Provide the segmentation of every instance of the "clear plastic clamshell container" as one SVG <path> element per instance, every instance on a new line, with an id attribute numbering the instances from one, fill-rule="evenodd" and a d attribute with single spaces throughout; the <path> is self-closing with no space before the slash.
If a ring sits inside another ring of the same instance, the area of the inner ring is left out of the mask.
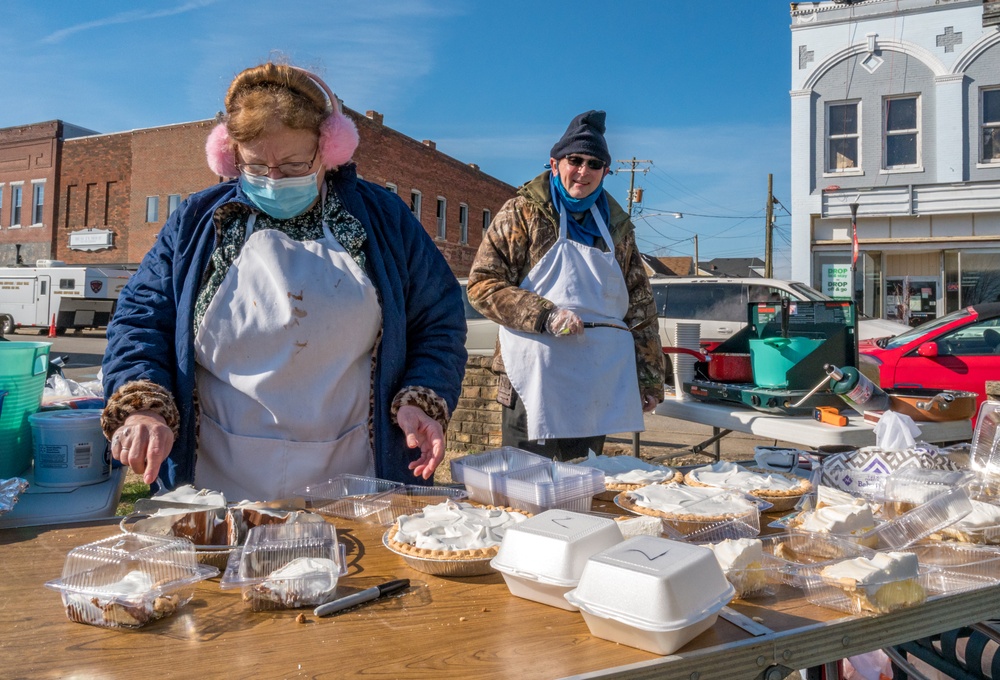
<path id="1" fill-rule="evenodd" d="M 496 556 L 491 562 L 491 566 L 502 574 L 511 593 L 516 596 L 572 611 L 578 611 L 563 595 L 577 585 L 587 560 L 593 555 L 624 540 L 617 522 L 612 519 L 563 510 L 547 510 L 507 530 Z"/>
<path id="2" fill-rule="evenodd" d="M 726 579 L 712 551 L 705 547 L 652 536 L 638 536 L 624 541 L 594 555 L 587 561 L 577 587 L 566 594 L 565 598 L 581 611 L 592 635 L 661 655 L 673 653 L 714 624 L 720 611 L 735 595 L 735 589 Z"/>
<path id="3" fill-rule="evenodd" d="M 254 611 L 314 606 L 327 602 L 335 591 L 339 578 L 347 573 L 345 549 L 338 543 L 335 526 L 326 522 L 266 525 L 252 528 L 242 549 L 232 554 L 220 584 L 223 590 L 241 588 L 245 604 Z"/>
<path id="4" fill-rule="evenodd" d="M 448 500 L 459 502 L 468 498 L 468 492 L 461 488 L 414 485 L 401 485 L 383 494 L 379 502 L 384 503 L 384 507 L 376 513 L 375 520 L 384 526 L 391 524 L 401 515 L 408 515 L 417 513 L 427 506 L 439 504 Z"/>
<path id="5" fill-rule="evenodd" d="M 550 459 L 513 447 L 505 446 L 500 448 L 454 459 L 450 463 L 453 482 L 465 484 L 470 500 L 488 505 L 502 506 L 507 504 L 503 483 L 503 474 L 533 466 L 552 464 Z"/>
<path id="6" fill-rule="evenodd" d="M 401 483 L 377 478 L 347 474 L 339 474 L 326 481 L 308 486 L 298 491 L 297 495 L 305 499 L 313 510 L 321 514 L 355 520 L 373 522 L 380 524 L 386 523 L 387 509 L 384 494 L 394 489 L 402 487 Z"/>
<path id="7" fill-rule="evenodd" d="M 929 570 L 920 567 L 917 574 L 901 577 L 889 575 L 864 582 L 859 582 L 849 577 L 836 576 L 824 570 L 840 567 L 840 561 L 802 572 L 798 583 L 802 588 L 808 601 L 819 606 L 858 615 L 886 613 L 925 602 L 934 584 L 943 580 L 941 575 L 932 576 Z"/>
<path id="8" fill-rule="evenodd" d="M 961 487 L 954 487 L 933 496 L 929 500 L 898 516 L 877 526 L 871 531 L 861 537 L 860 542 L 879 548 L 897 549 L 909 546 L 957 522 L 972 512 L 973 506 L 965 489 Z"/>
<path id="9" fill-rule="evenodd" d="M 930 569 L 947 571 L 958 574 L 991 579 L 995 582 L 1000 580 L 1000 548 L 996 547 L 944 542 L 936 542 L 910 546 L 902 550 L 917 555 L 920 564 Z"/>
<path id="10" fill-rule="evenodd" d="M 544 465 L 523 468 L 502 474 L 502 484 L 508 504 L 512 507 L 525 510 L 532 513 L 539 513 L 547 509 L 563 509 L 584 512 L 590 509 L 594 496 L 605 491 L 603 470 L 549 461 Z"/>
<path id="11" fill-rule="evenodd" d="M 60 592 L 68 618 L 72 621 L 109 628 L 135 628 L 172 614 L 192 599 L 197 582 L 215 576 L 220 572 L 217 568 L 197 563 L 193 542 L 186 539 L 138 534 L 121 534 L 75 548 L 67 555 L 61 578 L 46 582 L 46 586 Z"/>
<path id="12" fill-rule="evenodd" d="M 884 488 L 884 498 L 881 515 L 887 519 L 893 519 L 918 506 L 931 500 L 936 496 L 957 487 L 971 489 L 977 482 L 977 476 L 966 470 L 949 470 L 914 468 L 906 468 L 894 472 L 889 475 Z"/>
<path id="13" fill-rule="evenodd" d="M 982 474 L 993 477 L 1000 476 L 1000 402 L 989 400 L 983 403 L 979 411 L 973 436 L 970 454 L 970 468 Z"/>
<path id="14" fill-rule="evenodd" d="M 757 538 L 741 538 L 739 539 L 726 539 L 720 542 L 705 544 L 714 552 L 727 579 L 734 587 L 738 598 L 749 599 L 773 595 L 778 585 L 783 581 L 782 562 L 774 558 L 772 554 L 764 551 L 762 540 Z"/>
<path id="15" fill-rule="evenodd" d="M 788 531 L 783 533 L 769 535 L 761 538 L 762 548 L 765 555 L 765 561 L 775 567 L 782 582 L 791 585 L 798 585 L 799 574 L 810 574 L 833 562 L 860 557 L 871 557 L 874 551 L 853 541 L 826 534 L 798 531 Z"/>

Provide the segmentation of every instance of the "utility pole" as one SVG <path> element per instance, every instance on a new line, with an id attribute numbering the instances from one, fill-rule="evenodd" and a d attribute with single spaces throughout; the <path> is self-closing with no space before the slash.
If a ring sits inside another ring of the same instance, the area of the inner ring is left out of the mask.
<path id="1" fill-rule="evenodd" d="M 768 173 L 768 184 L 766 210 L 765 241 L 765 255 L 764 278 L 773 278 L 773 256 L 772 258 L 773 245 L 773 175 Z"/>
<path id="2" fill-rule="evenodd" d="M 699 255 L 698 236 L 696 233 L 693 238 L 694 242 L 694 272 L 695 276 L 700 276 Z"/>
<path id="3" fill-rule="evenodd" d="M 618 160 L 617 162 L 629 167 L 621 167 L 616 171 L 620 173 L 625 172 L 630 172 L 630 182 L 627 200 L 627 207 L 626 211 L 630 218 L 632 214 L 633 197 L 635 189 L 634 188 L 635 173 L 641 171 L 644 175 L 649 171 L 649 167 L 641 168 L 636 167 L 640 164 L 649 164 L 651 167 L 653 160 L 638 160 L 634 157 L 630 160 Z"/>
<path id="4" fill-rule="evenodd" d="M 652 165 L 652 160 L 638 160 L 633 156 L 631 161 L 625 160 L 618 160 L 617 162 L 624 165 L 628 164 L 628 168 L 619 168 L 617 172 L 630 172 L 630 178 L 629 190 L 627 198 L 627 214 L 631 219 L 634 193 L 634 185 L 635 173 L 640 170 L 644 174 L 648 172 L 649 167 L 641 168 L 636 167 L 640 164 L 647 164 Z M 632 452 L 634 457 L 640 458 L 640 432 L 632 432 Z"/>

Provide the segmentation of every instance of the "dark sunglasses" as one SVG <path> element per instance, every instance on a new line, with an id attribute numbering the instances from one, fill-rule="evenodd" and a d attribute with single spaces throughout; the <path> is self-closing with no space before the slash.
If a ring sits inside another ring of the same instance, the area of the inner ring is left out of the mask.
<path id="1" fill-rule="evenodd" d="M 566 156 L 565 159 L 572 167 L 579 167 L 585 164 L 590 170 L 602 170 L 606 165 L 603 161 L 596 159 L 587 159 L 577 156 Z"/>

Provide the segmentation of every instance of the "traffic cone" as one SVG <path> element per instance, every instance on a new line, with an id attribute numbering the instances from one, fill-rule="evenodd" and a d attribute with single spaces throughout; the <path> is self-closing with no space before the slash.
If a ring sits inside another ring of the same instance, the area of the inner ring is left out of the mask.
<path id="1" fill-rule="evenodd" d="M 56 329 L 56 316 L 57 315 L 53 314 L 51 323 L 49 328 L 48 335 L 49 338 L 57 338 Z"/>

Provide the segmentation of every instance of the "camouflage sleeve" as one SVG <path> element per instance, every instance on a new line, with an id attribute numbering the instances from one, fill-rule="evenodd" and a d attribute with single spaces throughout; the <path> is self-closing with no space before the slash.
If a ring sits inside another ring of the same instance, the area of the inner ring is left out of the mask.
<path id="1" fill-rule="evenodd" d="M 616 247 L 616 256 L 623 265 L 623 271 L 627 288 L 629 292 L 629 308 L 624 320 L 630 327 L 642 324 L 646 324 L 633 332 L 640 392 L 644 395 L 650 394 L 662 401 L 664 376 L 664 358 L 657 320 L 657 312 L 654 296 L 636 244 L 634 231 L 631 227 Z"/>
<path id="2" fill-rule="evenodd" d="M 486 317 L 510 329 L 526 332 L 543 333 L 546 319 L 554 306 L 550 301 L 519 287 L 525 273 L 531 269 L 530 252 L 532 244 L 530 205 L 521 197 L 506 202 L 488 227 L 471 268 L 468 280 L 468 293 L 470 304 Z"/>

